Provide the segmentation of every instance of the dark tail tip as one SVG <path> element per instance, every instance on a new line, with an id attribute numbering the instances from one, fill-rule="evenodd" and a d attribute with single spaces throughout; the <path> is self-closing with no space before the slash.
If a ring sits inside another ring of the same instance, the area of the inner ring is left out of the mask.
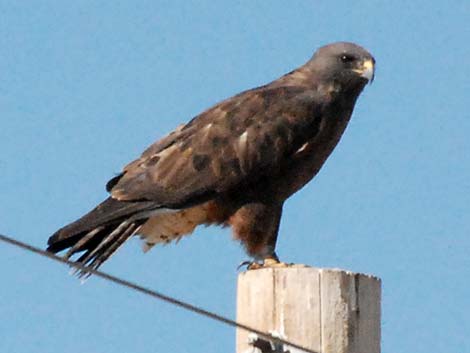
<path id="1" fill-rule="evenodd" d="M 77 254 L 82 254 L 74 261 L 80 264 L 96 270 L 100 266 L 129 238 L 137 231 L 141 223 L 124 221 L 120 223 L 97 227 L 89 231 L 71 235 L 64 232 L 65 228 L 55 233 L 49 238 L 47 251 L 55 253 L 68 249 L 67 253 L 63 257 L 69 259 L 73 257 Z M 91 273 L 77 269 L 76 274 L 80 277 L 88 277 Z"/>

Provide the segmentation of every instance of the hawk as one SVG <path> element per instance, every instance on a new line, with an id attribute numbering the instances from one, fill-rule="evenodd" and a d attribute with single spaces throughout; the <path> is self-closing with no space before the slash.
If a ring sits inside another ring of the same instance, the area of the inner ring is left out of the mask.
<path id="1" fill-rule="evenodd" d="M 353 43 L 339 42 L 320 47 L 310 60 L 297 69 L 266 85 L 242 92 L 213 106 L 146 149 L 141 156 L 124 167 L 123 171 L 108 182 L 105 189 L 111 194 L 107 199 L 81 218 L 57 231 L 48 239 L 48 250 L 55 253 L 67 250 L 64 257 L 95 269 L 105 261 L 130 237 L 138 234 L 144 241 L 144 251 L 157 244 L 167 243 L 192 233 L 198 225 L 219 225 L 232 227 L 234 238 L 242 243 L 248 254 L 254 259 L 249 268 L 282 266 L 275 252 L 275 248 L 284 201 L 300 189 L 316 175 L 339 141 L 350 119 L 356 100 L 367 83 L 373 81 L 375 60 L 367 50 Z"/>

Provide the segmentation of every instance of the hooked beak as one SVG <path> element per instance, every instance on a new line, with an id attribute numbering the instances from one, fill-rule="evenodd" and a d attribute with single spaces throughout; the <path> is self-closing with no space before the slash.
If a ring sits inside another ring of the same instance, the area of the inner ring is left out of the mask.
<path id="1" fill-rule="evenodd" d="M 375 63 L 373 59 L 368 59 L 363 62 L 363 63 L 361 68 L 359 69 L 353 70 L 356 72 L 362 77 L 366 79 L 371 83 L 373 82 L 375 73 Z"/>

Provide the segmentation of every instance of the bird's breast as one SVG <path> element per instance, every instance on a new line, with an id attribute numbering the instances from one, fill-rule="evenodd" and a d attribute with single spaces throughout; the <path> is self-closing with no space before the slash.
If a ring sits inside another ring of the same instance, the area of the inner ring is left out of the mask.
<path id="1" fill-rule="evenodd" d="M 281 197 L 286 199 L 300 189 L 312 179 L 319 171 L 338 143 L 348 124 L 351 114 L 347 110 L 346 114 L 338 115 L 324 115 L 319 123 L 318 131 L 316 135 L 303 144 L 294 154 L 288 162 L 282 168 L 280 177 L 276 181 L 274 186 L 275 190 L 281 190 Z"/>

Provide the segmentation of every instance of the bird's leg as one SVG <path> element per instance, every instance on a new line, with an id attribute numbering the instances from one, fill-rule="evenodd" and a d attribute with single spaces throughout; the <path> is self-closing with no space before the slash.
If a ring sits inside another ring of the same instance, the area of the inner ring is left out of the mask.
<path id="1" fill-rule="evenodd" d="M 231 217 L 230 221 L 233 228 L 235 237 L 241 240 L 245 247 L 248 254 L 253 256 L 255 260 L 242 262 L 238 267 L 238 269 L 245 267 L 249 270 L 264 268 L 274 268 L 287 267 L 288 263 L 280 262 L 275 250 L 276 243 L 279 227 L 282 210 L 282 204 L 272 204 L 260 202 L 246 204 L 241 208 Z"/>

